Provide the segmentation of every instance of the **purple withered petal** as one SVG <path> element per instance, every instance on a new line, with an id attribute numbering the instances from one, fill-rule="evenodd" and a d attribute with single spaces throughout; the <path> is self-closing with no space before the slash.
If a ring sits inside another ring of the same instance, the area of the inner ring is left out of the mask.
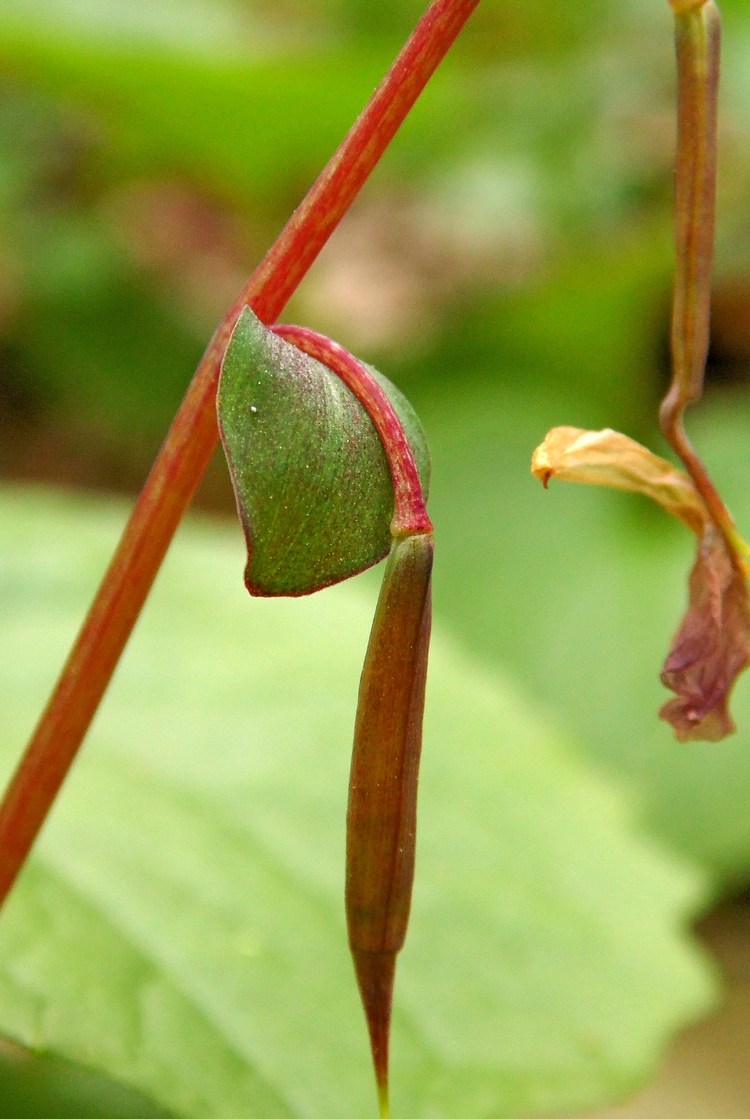
<path id="1" fill-rule="evenodd" d="M 661 675 L 661 681 L 677 695 L 660 709 L 660 716 L 672 725 L 679 741 L 699 740 L 718 741 L 737 729 L 728 709 L 729 697 L 736 677 L 750 664 L 750 604 L 745 576 L 740 563 L 719 531 L 711 524 L 701 536 L 696 559 L 689 580 L 689 605 L 684 618 L 674 638 Z"/>

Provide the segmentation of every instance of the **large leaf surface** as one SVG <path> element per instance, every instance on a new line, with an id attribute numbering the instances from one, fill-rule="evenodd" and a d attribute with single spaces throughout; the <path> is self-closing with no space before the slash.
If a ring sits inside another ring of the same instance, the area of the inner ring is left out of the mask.
<path id="1" fill-rule="evenodd" d="M 0 1024 L 12 1037 L 105 1071 L 190 1119 L 345 1119 L 375 1110 L 365 1035 L 347 954 L 341 898 L 348 754 L 358 673 L 373 607 L 375 574 L 297 602 L 250 601 L 241 586 L 242 546 L 240 530 L 193 523 L 183 528 L 64 794 L 0 921 Z M 622 1092 L 649 1070 L 667 1033 L 706 1006 L 711 984 L 679 928 L 699 900 L 694 876 L 635 836 L 628 812 L 612 790 L 579 768 L 556 737 L 496 673 L 486 673 L 437 627 L 429 680 L 416 892 L 410 934 L 399 970 L 394 1028 L 394 1113 L 416 1119 L 497 1119 L 582 1106 Z M 6 490 L 0 502 L 2 637 L 0 648 L 0 735 L 3 771 L 9 771 L 117 533 L 122 510 L 19 490 Z"/>

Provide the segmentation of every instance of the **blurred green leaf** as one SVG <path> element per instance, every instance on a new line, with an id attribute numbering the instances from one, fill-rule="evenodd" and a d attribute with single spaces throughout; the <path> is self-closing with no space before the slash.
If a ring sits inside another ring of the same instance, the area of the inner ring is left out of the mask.
<path id="1" fill-rule="evenodd" d="M 206 50 L 227 49 L 246 28 L 241 6 L 231 0 L 132 0 L 126 6 L 114 0 L 0 0 L 0 17 L 6 31 L 44 33 L 54 26 L 59 34 L 73 35 L 96 41 L 126 42 Z"/>
<path id="2" fill-rule="evenodd" d="M 266 3 L 247 9 L 220 3 L 214 21 L 210 4 L 181 1 L 169 19 L 163 2 L 151 13 L 142 2 L 113 13 L 111 0 L 96 0 L 82 10 L 77 3 L 25 0 L 22 7 L 0 0 L 0 60 L 8 77 L 23 86 L 44 90 L 93 114 L 103 128 L 107 158 L 150 173 L 181 172 L 197 183 L 242 204 L 293 206 L 339 142 L 427 4 L 417 2 L 378 9 L 376 28 L 369 4 L 321 3 L 312 14 L 292 3 L 273 18 Z M 522 168 L 529 185 L 527 202 L 544 233 L 571 242 L 584 234 L 610 237 L 614 221 L 639 220 L 645 204 L 668 201 L 672 152 L 653 143 L 654 116 L 669 106 L 672 53 L 670 14 L 642 1 L 626 12 L 604 13 L 598 3 L 571 5 L 561 0 L 551 17 L 549 4 L 536 3 L 509 9 L 500 3 L 481 8 L 430 84 L 385 163 L 392 182 L 417 176 L 426 182 L 492 156 L 498 193 L 502 193 L 510 168 Z"/>
<path id="3" fill-rule="evenodd" d="M 169 1119 L 169 1115 L 142 1095 L 79 1066 L 53 1057 L 39 1056 L 14 1046 L 0 1044 L 0 1112 L 4 1119 L 82 1119 Z"/>
<path id="4" fill-rule="evenodd" d="M 261 52 L 191 50 L 110 41 L 109 36 L 67 35 L 52 23 L 7 24 L 0 28 L 0 56 L 6 76 L 93 110 L 107 130 L 108 161 L 118 160 L 132 171 L 147 168 L 151 174 L 180 171 L 195 182 L 236 200 L 251 198 L 294 205 L 348 128 L 379 76 L 384 63 L 362 47 L 354 61 L 343 51 L 306 51 L 295 55 Z"/>
<path id="5" fill-rule="evenodd" d="M 104 1071 L 187 1117 L 347 1117 L 375 1112 L 366 1041 L 348 960 L 341 899 L 347 770 L 357 679 L 374 603 L 373 576 L 296 601 L 248 600 L 241 585 L 240 532 L 196 521 L 182 528 L 84 752 L 0 923 L 0 1020 L 11 1037 Z M 412 1117 L 506 1117 L 587 1106 L 626 1091 L 651 1068 L 668 1033 L 707 1006 L 712 984 L 679 928 L 699 900 L 695 875 L 636 836 L 619 796 L 578 766 L 559 740 L 505 681 L 454 646 L 438 625 L 428 687 L 417 882 L 410 936 L 400 968 L 394 1024 L 393 1110 Z M 8 773 L 38 704 L 43 698 L 117 532 L 122 512 L 113 506 L 7 488 L 0 502 L 0 585 L 4 614 L 0 661 L 2 768 Z"/>

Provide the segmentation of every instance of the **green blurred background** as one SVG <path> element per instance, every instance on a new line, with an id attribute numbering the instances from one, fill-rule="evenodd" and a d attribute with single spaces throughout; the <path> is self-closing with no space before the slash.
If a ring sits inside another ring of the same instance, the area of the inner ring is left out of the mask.
<path id="1" fill-rule="evenodd" d="M 529 477 L 530 452 L 554 423 L 618 427 L 663 452 L 654 413 L 668 376 L 674 92 L 670 10 L 664 0 L 527 0 L 522 4 L 485 0 L 284 316 L 327 332 L 379 367 L 409 395 L 426 425 L 435 463 L 431 508 L 438 532 L 436 611 L 476 654 L 513 672 L 535 704 L 557 721 L 581 754 L 627 789 L 646 830 L 708 871 L 716 897 L 745 889 L 750 872 L 750 683 L 740 681 L 735 709 L 740 732 L 726 744 L 677 746 L 655 713 L 664 698 L 657 674 L 683 604 L 693 545 L 682 529 L 636 497 L 558 487 L 545 494 Z M 0 0 L 0 469 L 6 477 L 135 494 L 214 325 L 352 121 L 422 10 L 418 0 L 129 0 Z M 688 422 L 744 532 L 750 532 L 747 439 L 750 332 L 750 14 L 746 0 L 723 0 L 725 33 L 717 264 L 708 392 Z M 205 508 L 230 514 L 234 505 L 223 464 L 217 457 L 197 497 Z"/>

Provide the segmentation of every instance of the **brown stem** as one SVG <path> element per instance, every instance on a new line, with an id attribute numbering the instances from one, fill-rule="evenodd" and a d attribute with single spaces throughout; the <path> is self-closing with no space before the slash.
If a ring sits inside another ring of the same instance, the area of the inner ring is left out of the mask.
<path id="1" fill-rule="evenodd" d="M 176 529 L 207 466 L 217 442 L 215 399 L 221 360 L 238 314 L 247 303 L 265 323 L 276 319 L 371 172 L 420 93 L 480 0 L 434 0 L 355 124 L 226 315 L 210 343 L 171 426 L 57 684 L 0 806 L 0 903 L 6 897 L 54 801 L 101 700 Z"/>
<path id="2" fill-rule="evenodd" d="M 679 397 L 683 405 L 700 397 L 709 341 L 711 275 L 714 245 L 717 149 L 717 115 L 720 56 L 720 17 L 713 0 L 708 0 L 699 7 L 675 16 L 675 34 L 678 80 L 678 107 L 675 203 L 676 270 L 672 325 L 673 388 L 679 385 Z"/>
<path id="3" fill-rule="evenodd" d="M 659 413 L 662 432 L 686 467 L 713 520 L 730 543 L 734 532 L 732 519 L 683 427 L 684 407 L 701 397 L 709 340 L 711 277 L 714 247 L 717 150 L 717 121 L 721 26 L 718 10 L 713 0 L 670 0 L 675 12 L 675 33 L 678 79 L 678 107 L 675 212 L 676 267 L 671 339 L 672 357 L 672 381 Z"/>
<path id="4" fill-rule="evenodd" d="M 673 449 L 682 461 L 703 501 L 710 517 L 730 545 L 731 553 L 736 549 L 736 536 L 733 519 L 708 473 L 705 466 L 686 433 L 683 422 L 684 403 L 680 402 L 675 403 L 671 390 L 660 407 L 660 418 L 662 430 Z"/>

